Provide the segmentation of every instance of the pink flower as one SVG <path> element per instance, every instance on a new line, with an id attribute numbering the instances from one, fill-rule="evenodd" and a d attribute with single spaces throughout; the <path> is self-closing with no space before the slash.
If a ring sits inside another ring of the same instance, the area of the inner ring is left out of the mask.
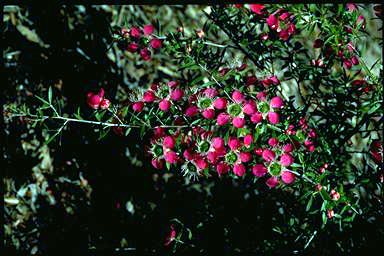
<path id="1" fill-rule="evenodd" d="M 223 112 L 221 113 L 217 116 L 217 124 L 220 126 L 222 126 L 228 123 L 230 119 L 230 116 L 226 113 Z"/>
<path id="2" fill-rule="evenodd" d="M 279 182 L 277 177 L 275 176 L 273 176 L 269 178 L 266 182 L 267 186 L 271 188 L 273 188 L 277 185 L 278 185 Z"/>
<path id="3" fill-rule="evenodd" d="M 235 117 L 232 122 L 233 126 L 237 128 L 243 128 L 245 124 L 245 119 L 241 117 Z"/>
<path id="4" fill-rule="evenodd" d="M 217 161 L 218 157 L 218 156 L 215 151 L 209 151 L 207 155 L 207 158 L 211 164 L 213 164 Z"/>
<path id="5" fill-rule="evenodd" d="M 276 96 L 272 98 L 270 102 L 270 106 L 273 108 L 281 108 L 284 104 L 283 99 L 281 97 L 277 96 Z"/>
<path id="6" fill-rule="evenodd" d="M 149 91 L 144 92 L 143 99 L 144 102 L 153 102 L 156 98 L 155 93 L 153 91 L 147 90 Z"/>
<path id="7" fill-rule="evenodd" d="M 132 53 L 136 52 L 138 50 L 139 46 L 137 43 L 133 42 L 131 43 L 129 43 L 127 47 L 127 50 Z"/>
<path id="8" fill-rule="evenodd" d="M 240 65 L 242 66 L 236 67 L 237 71 L 242 71 L 246 69 L 247 68 L 247 64 L 243 63 L 243 64 Z"/>
<path id="9" fill-rule="evenodd" d="M 238 176 L 242 176 L 244 175 L 246 170 L 244 165 L 242 164 L 235 164 L 233 168 L 233 172 Z"/>
<path id="10" fill-rule="evenodd" d="M 228 141 L 228 145 L 230 148 L 230 149 L 234 151 L 241 147 L 241 143 L 240 140 L 239 140 L 236 138 L 229 138 Z"/>
<path id="11" fill-rule="evenodd" d="M 159 106 L 160 110 L 164 111 L 168 111 L 169 110 L 171 106 L 171 102 L 169 100 L 165 99 L 164 98 L 161 102 L 160 100 Z"/>
<path id="12" fill-rule="evenodd" d="M 270 80 L 273 84 L 274 85 L 279 85 L 280 83 L 279 79 L 275 76 L 272 76 L 268 78 L 270 79 Z"/>
<path id="13" fill-rule="evenodd" d="M 179 82 L 177 81 L 169 81 L 168 84 L 169 87 L 173 89 L 174 88 L 178 86 L 179 84 Z"/>
<path id="14" fill-rule="evenodd" d="M 311 129 L 308 134 L 308 137 L 311 138 L 315 138 L 317 135 L 314 129 Z"/>
<path id="15" fill-rule="evenodd" d="M 256 113 L 252 115 L 250 119 L 252 123 L 256 123 L 256 124 L 261 122 L 263 119 L 262 113 L 260 112 L 256 112 Z"/>
<path id="16" fill-rule="evenodd" d="M 101 97 L 98 95 L 91 93 L 89 93 L 88 96 L 87 103 L 90 107 L 94 109 L 98 109 L 99 106 L 101 101 L 102 101 L 102 97 Z"/>
<path id="17" fill-rule="evenodd" d="M 240 152 L 239 155 L 240 161 L 244 163 L 251 161 L 252 157 L 251 153 L 247 152 Z"/>
<path id="18" fill-rule="evenodd" d="M 288 40 L 290 35 L 289 36 L 288 30 L 281 30 L 279 33 L 280 40 L 281 38 L 283 41 L 287 41 Z"/>
<path id="19" fill-rule="evenodd" d="M 349 60 L 344 60 L 343 63 L 344 68 L 346 69 L 350 69 L 352 66 L 352 62 Z"/>
<path id="20" fill-rule="evenodd" d="M 151 52 L 146 48 L 144 48 L 140 51 L 140 55 L 145 61 L 150 60 L 151 56 Z"/>
<path id="21" fill-rule="evenodd" d="M 278 124 L 279 122 L 279 117 L 278 113 L 274 112 L 268 112 L 268 119 L 271 124 Z"/>
<path id="22" fill-rule="evenodd" d="M 253 175 L 257 177 L 261 177 L 265 175 L 268 171 L 266 167 L 262 164 L 257 164 L 252 167 L 252 171 Z"/>
<path id="23" fill-rule="evenodd" d="M 154 38 L 155 39 L 151 39 L 150 44 L 152 48 L 157 49 L 162 48 L 162 43 L 160 39 Z"/>
<path id="24" fill-rule="evenodd" d="M 227 100 L 224 98 L 218 98 L 214 101 L 213 106 L 217 109 L 225 109 L 227 106 Z"/>
<path id="25" fill-rule="evenodd" d="M 176 231 L 174 229 L 174 225 L 172 225 L 174 224 L 170 225 L 170 234 L 166 237 L 165 241 L 164 246 L 168 246 L 175 240 L 176 236 Z"/>
<path id="26" fill-rule="evenodd" d="M 235 103 L 240 103 L 244 101 L 245 99 L 245 97 L 240 91 L 236 90 L 232 93 L 232 98 Z"/>
<path id="27" fill-rule="evenodd" d="M 279 142 L 277 138 L 271 138 L 268 140 L 268 144 L 272 147 L 276 147 L 277 146 Z"/>
<path id="28" fill-rule="evenodd" d="M 350 12 L 352 12 L 356 10 L 358 10 L 358 6 L 356 4 L 352 3 L 347 3 L 346 5 L 346 9 Z"/>
<path id="29" fill-rule="evenodd" d="M 358 65 L 359 63 L 359 61 L 357 57 L 355 56 L 354 55 L 351 59 L 352 64 L 354 65 Z"/>
<path id="30" fill-rule="evenodd" d="M 187 160 L 189 161 L 193 159 L 193 156 L 191 152 L 190 153 L 190 149 L 186 149 L 183 153 L 183 157 Z"/>
<path id="31" fill-rule="evenodd" d="M 154 130 L 154 136 L 155 138 L 159 138 L 163 136 L 164 136 L 165 132 L 164 128 L 162 127 L 156 127 Z"/>
<path id="32" fill-rule="evenodd" d="M 265 8 L 263 4 L 250 4 L 248 5 L 251 10 L 255 13 L 260 15 L 262 14 L 262 10 Z"/>
<path id="33" fill-rule="evenodd" d="M 268 162 L 273 161 L 275 158 L 275 154 L 272 150 L 266 149 L 264 151 L 263 149 L 262 155 L 263 159 Z"/>
<path id="34" fill-rule="evenodd" d="M 356 25 L 360 25 L 362 29 L 363 28 L 364 29 L 366 24 L 366 20 L 365 20 L 364 16 L 358 16 L 356 23 Z"/>
<path id="35" fill-rule="evenodd" d="M 187 117 L 191 117 L 195 116 L 198 112 L 199 108 L 196 106 L 190 106 L 186 109 L 185 114 Z"/>
<path id="36" fill-rule="evenodd" d="M 202 113 L 202 116 L 207 119 L 211 119 L 214 118 L 215 114 L 215 113 L 214 109 L 208 108 L 209 109 L 205 109 Z"/>
<path id="37" fill-rule="evenodd" d="M 313 145 L 309 145 L 308 147 L 308 151 L 313 152 L 315 151 L 315 146 Z"/>
<path id="38" fill-rule="evenodd" d="M 281 178 L 284 183 L 286 184 L 290 184 L 294 182 L 295 180 L 295 176 L 292 172 L 288 171 L 283 171 L 281 174 Z"/>
<path id="39" fill-rule="evenodd" d="M 283 154 L 280 157 L 280 163 L 281 165 L 286 167 L 292 165 L 293 161 L 294 161 L 293 157 L 291 155 L 287 153 Z"/>
<path id="40" fill-rule="evenodd" d="M 292 144 L 287 144 L 285 145 L 284 145 L 282 149 L 284 151 L 282 152 L 288 153 L 292 152 L 294 148 Z"/>
<path id="41" fill-rule="evenodd" d="M 219 137 L 216 137 L 212 139 L 212 147 L 216 149 L 224 148 L 224 143 L 225 143 L 223 138 Z"/>
<path id="42" fill-rule="evenodd" d="M 165 153 L 165 160 L 170 163 L 172 164 L 177 162 L 179 159 L 178 154 L 177 156 L 176 152 L 172 151 L 167 151 L 169 152 Z"/>
<path id="43" fill-rule="evenodd" d="M 267 19 L 267 24 L 272 28 L 270 29 L 276 30 L 278 27 L 278 19 L 274 16 L 276 15 L 271 14 Z"/>
<path id="44" fill-rule="evenodd" d="M 246 147 L 250 147 L 253 142 L 253 138 L 254 139 L 252 135 L 250 134 L 249 134 L 245 136 L 244 139 L 244 144 Z"/>
<path id="45" fill-rule="evenodd" d="M 205 97 L 209 98 L 213 98 L 217 96 L 218 94 L 217 90 L 214 88 L 206 88 L 203 93 Z"/>
<path id="46" fill-rule="evenodd" d="M 257 81 L 257 77 L 254 75 L 250 75 L 252 76 L 248 76 L 246 80 L 246 84 L 247 86 L 254 85 Z"/>
<path id="47" fill-rule="evenodd" d="M 255 148 L 254 151 L 255 154 L 261 156 L 262 156 L 263 152 L 263 149 L 261 148 Z"/>
<path id="48" fill-rule="evenodd" d="M 132 27 L 130 30 L 130 33 L 131 37 L 136 38 L 140 38 L 141 34 L 141 30 L 140 29 L 136 27 Z"/>
<path id="49" fill-rule="evenodd" d="M 171 94 L 171 99 L 175 101 L 177 101 L 181 100 L 184 95 L 184 91 L 181 89 L 176 89 L 172 91 Z"/>
<path id="50" fill-rule="evenodd" d="M 151 162 L 152 166 L 157 169 L 161 169 L 163 166 L 163 162 L 159 159 L 152 159 Z"/>
<path id="51" fill-rule="evenodd" d="M 282 20 L 288 19 L 287 18 L 291 15 L 287 12 L 284 12 L 284 13 L 280 15 L 279 19 Z"/>
<path id="52" fill-rule="evenodd" d="M 295 24 L 289 24 L 288 29 L 288 33 L 291 34 L 295 33 L 296 29 Z"/>
<path id="53" fill-rule="evenodd" d="M 332 209 L 328 209 L 326 214 L 327 214 L 328 219 L 332 219 L 334 216 L 334 211 Z"/>
<path id="54" fill-rule="evenodd" d="M 207 166 L 209 165 L 207 161 L 203 159 L 198 159 L 197 161 L 196 159 L 196 164 L 198 169 L 201 170 L 203 170 L 209 167 Z"/>
<path id="55" fill-rule="evenodd" d="M 103 110 L 108 109 L 110 105 L 110 101 L 109 100 L 104 98 L 100 103 L 100 108 Z"/>
<path id="56" fill-rule="evenodd" d="M 163 143 L 163 147 L 167 148 L 172 149 L 174 148 L 175 144 L 176 143 L 174 138 L 171 136 L 166 136 L 165 138 L 164 136 Z"/>
<path id="57" fill-rule="evenodd" d="M 262 91 L 264 92 L 260 92 L 256 94 L 256 98 L 260 100 L 261 101 L 266 101 L 266 96 L 267 96 L 266 92 Z"/>
<path id="58" fill-rule="evenodd" d="M 244 104 L 243 108 L 243 112 L 248 115 L 250 115 L 254 114 L 257 110 L 257 108 L 254 102 L 251 102 Z"/>
<path id="59" fill-rule="evenodd" d="M 220 176 L 225 173 L 228 172 L 229 168 L 228 164 L 224 162 L 221 162 L 216 165 L 216 170 L 219 176 Z"/>
<path id="60" fill-rule="evenodd" d="M 149 25 L 144 25 L 143 32 L 144 30 L 144 35 L 147 36 L 148 36 L 154 33 L 155 27 L 151 24 L 147 24 Z"/>
<path id="61" fill-rule="evenodd" d="M 323 187 L 322 186 L 321 184 L 316 184 L 315 188 L 316 188 L 317 191 L 321 191 Z"/>
<path id="62" fill-rule="evenodd" d="M 141 112 L 143 110 L 144 104 L 143 102 L 139 101 L 140 102 L 135 102 L 132 106 L 134 112 Z"/>

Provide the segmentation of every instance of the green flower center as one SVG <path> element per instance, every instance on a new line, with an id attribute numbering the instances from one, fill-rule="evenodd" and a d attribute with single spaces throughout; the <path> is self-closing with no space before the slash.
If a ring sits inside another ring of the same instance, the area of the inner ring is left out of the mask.
<path id="1" fill-rule="evenodd" d="M 206 152 L 208 151 L 210 147 L 210 143 L 206 141 L 202 141 L 199 146 L 199 151 L 202 152 Z"/>
<path id="2" fill-rule="evenodd" d="M 193 163 L 189 162 L 188 164 L 187 162 L 187 170 L 191 172 L 196 172 L 197 171 L 197 167 Z"/>
<path id="3" fill-rule="evenodd" d="M 265 102 L 260 102 L 257 107 L 259 111 L 264 113 L 269 111 L 269 104 Z"/>
<path id="4" fill-rule="evenodd" d="M 157 144 L 153 150 L 154 153 L 156 157 L 162 155 L 163 154 L 163 150 L 161 146 L 158 145 Z"/>
<path id="5" fill-rule="evenodd" d="M 205 109 L 211 106 L 212 102 L 212 99 L 208 98 L 204 98 L 200 99 L 200 100 L 198 104 L 201 109 Z"/>
<path id="6" fill-rule="evenodd" d="M 231 153 L 226 154 L 225 158 L 227 163 L 228 163 L 232 164 L 236 162 L 237 158 L 237 155 L 233 152 L 229 152 Z"/>
<path id="7" fill-rule="evenodd" d="M 232 116 L 239 116 L 241 114 L 242 110 L 242 109 L 241 105 L 237 104 L 232 104 L 228 106 L 228 113 Z"/>
<path id="8" fill-rule="evenodd" d="M 269 167 L 269 173 L 274 176 L 279 176 L 281 172 L 281 167 L 279 163 L 275 162 L 273 162 Z"/>

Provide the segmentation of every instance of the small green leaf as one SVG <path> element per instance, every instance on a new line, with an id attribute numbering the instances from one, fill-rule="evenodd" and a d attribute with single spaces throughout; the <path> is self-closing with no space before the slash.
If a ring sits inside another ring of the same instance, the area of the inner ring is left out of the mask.
<path id="1" fill-rule="evenodd" d="M 52 99 L 52 87 L 49 87 L 48 94 L 48 100 L 51 105 Z"/>
<path id="2" fill-rule="evenodd" d="M 322 227 L 324 227 L 326 225 L 327 221 L 327 217 L 325 212 L 323 212 L 322 215 L 323 224 Z"/>
<path id="3" fill-rule="evenodd" d="M 128 135 L 132 129 L 130 126 L 129 129 L 128 127 L 125 133 L 125 136 L 129 136 Z"/>
<path id="4" fill-rule="evenodd" d="M 312 205 L 313 200 L 313 196 L 311 196 L 308 202 L 306 207 L 306 211 L 309 211 Z"/>

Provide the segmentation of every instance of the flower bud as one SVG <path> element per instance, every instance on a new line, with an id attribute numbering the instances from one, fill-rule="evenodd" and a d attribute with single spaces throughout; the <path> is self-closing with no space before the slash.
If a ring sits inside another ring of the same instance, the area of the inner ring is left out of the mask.
<path id="1" fill-rule="evenodd" d="M 162 43 L 160 39 L 154 38 L 155 39 L 151 39 L 150 44 L 152 48 L 157 49 L 162 48 Z"/>
<path id="2" fill-rule="evenodd" d="M 268 119 L 271 124 L 278 124 L 279 122 L 279 117 L 278 113 L 274 112 L 268 112 Z"/>
<path id="3" fill-rule="evenodd" d="M 223 112 L 221 113 L 217 116 L 217 124 L 220 126 L 222 126 L 226 124 L 230 121 L 231 118 L 227 113 Z"/>
<path id="4" fill-rule="evenodd" d="M 214 109 L 210 108 L 207 109 L 206 109 L 202 112 L 202 116 L 207 119 L 213 119 L 215 115 L 215 113 Z"/>
<path id="5" fill-rule="evenodd" d="M 218 98 L 214 101 L 213 106 L 217 109 L 225 109 L 227 106 L 227 100 L 224 98 Z"/>
<path id="6" fill-rule="evenodd" d="M 277 177 L 275 176 L 273 176 L 269 178 L 266 183 L 268 187 L 273 188 L 277 185 L 278 185 L 279 182 Z"/>
<path id="7" fill-rule="evenodd" d="M 245 119 L 241 117 L 235 117 L 232 122 L 233 126 L 237 128 L 243 128 L 245 124 Z"/>
<path id="8" fill-rule="evenodd" d="M 149 25 L 144 25 L 143 32 L 144 30 L 144 36 L 148 36 L 152 34 L 153 34 L 153 33 L 155 29 L 155 27 L 151 24 L 147 24 Z"/>
<path id="9" fill-rule="evenodd" d="M 233 172 L 238 176 L 240 176 L 240 177 L 244 175 L 246 170 L 244 165 L 242 164 L 235 164 L 233 168 Z"/>
<path id="10" fill-rule="evenodd" d="M 160 101 L 159 106 L 160 110 L 164 111 L 165 112 L 169 110 L 171 106 L 171 102 L 166 99 L 162 99 L 164 100 Z"/>
<path id="11" fill-rule="evenodd" d="M 254 176 L 259 177 L 261 177 L 265 175 L 268 171 L 266 167 L 262 164 L 255 164 L 252 168 L 252 172 Z"/>
<path id="12" fill-rule="evenodd" d="M 283 171 L 281 174 L 281 178 L 284 183 L 286 184 L 290 184 L 294 182 L 295 180 L 295 176 L 292 172 L 288 171 Z"/>
<path id="13" fill-rule="evenodd" d="M 143 110 L 144 104 L 143 102 L 139 101 L 140 102 L 135 102 L 132 106 L 134 112 L 141 112 Z"/>

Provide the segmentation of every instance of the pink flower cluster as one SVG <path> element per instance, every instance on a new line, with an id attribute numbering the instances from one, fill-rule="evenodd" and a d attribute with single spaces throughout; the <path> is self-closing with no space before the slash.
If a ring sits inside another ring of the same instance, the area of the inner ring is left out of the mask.
<path id="1" fill-rule="evenodd" d="M 108 109 L 110 105 L 110 101 L 108 99 L 104 98 L 104 90 L 105 89 L 101 88 L 99 93 L 97 94 L 90 92 L 87 93 L 87 102 L 88 106 L 94 109 L 99 109 L 99 108 L 103 110 L 106 109 Z"/>
<path id="2" fill-rule="evenodd" d="M 266 21 L 268 25 L 271 29 L 276 31 L 281 39 L 285 41 L 287 41 L 291 35 L 295 33 L 296 29 L 296 27 L 294 23 L 293 22 L 293 15 L 283 10 L 279 10 L 274 13 L 269 15 Z"/>
<path id="3" fill-rule="evenodd" d="M 153 34 L 155 30 L 154 26 L 151 24 L 147 24 L 149 25 L 144 25 L 143 29 L 138 27 L 134 26 L 129 29 L 123 28 L 121 32 L 122 36 L 126 38 L 129 42 L 127 48 L 128 51 L 133 53 L 138 52 L 143 59 L 147 61 L 151 59 L 151 55 L 152 53 L 150 49 L 156 50 L 162 48 L 162 41 L 154 36 Z"/>

